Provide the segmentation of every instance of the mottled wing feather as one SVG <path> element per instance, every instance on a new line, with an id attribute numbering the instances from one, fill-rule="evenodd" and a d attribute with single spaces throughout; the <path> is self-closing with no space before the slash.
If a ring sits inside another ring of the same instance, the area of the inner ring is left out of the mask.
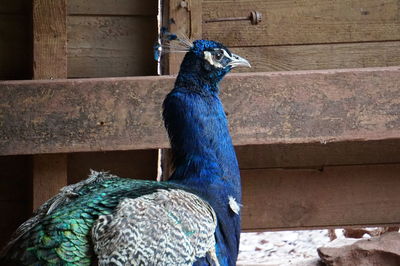
<path id="1" fill-rule="evenodd" d="M 172 189 L 168 190 L 161 190 L 133 199 L 124 199 L 113 214 L 100 216 L 92 228 L 92 238 L 94 249 L 99 261 L 99 265 L 192 265 L 197 258 L 204 257 L 209 253 L 209 257 L 215 257 L 215 241 L 214 234 L 217 224 L 216 215 L 210 205 L 195 195 L 179 189 Z"/>
<path id="2" fill-rule="evenodd" d="M 12 240 L 0 255 L 0 263 L 18 261 L 18 265 L 90 265 L 94 257 L 90 237 L 90 231 L 94 223 L 100 215 L 106 215 L 111 214 L 123 198 L 134 198 L 153 193 L 159 189 L 167 189 L 175 187 L 167 183 L 119 178 L 106 173 L 94 172 L 89 178 L 74 185 L 66 187 L 57 195 L 51 199 L 40 208 L 31 219 L 24 223 L 17 231 Z"/>

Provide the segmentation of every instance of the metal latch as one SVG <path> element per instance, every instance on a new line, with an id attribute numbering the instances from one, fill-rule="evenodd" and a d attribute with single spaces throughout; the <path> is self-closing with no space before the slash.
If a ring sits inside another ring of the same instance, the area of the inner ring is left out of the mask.
<path id="1" fill-rule="evenodd" d="M 228 21 L 241 21 L 250 20 L 250 21 L 252 25 L 256 25 L 260 23 L 262 20 L 262 15 L 260 12 L 256 11 L 251 11 L 248 17 L 234 17 L 218 18 L 206 20 L 205 23 L 221 22 Z"/>

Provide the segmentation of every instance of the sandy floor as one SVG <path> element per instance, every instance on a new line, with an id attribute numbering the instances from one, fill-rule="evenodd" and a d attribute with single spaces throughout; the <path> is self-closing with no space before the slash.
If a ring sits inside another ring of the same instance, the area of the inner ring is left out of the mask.
<path id="1" fill-rule="evenodd" d="M 240 250 L 238 264 L 245 265 L 265 263 L 273 265 L 287 265 L 291 262 L 302 260 L 318 259 L 317 248 L 330 242 L 328 235 L 328 230 L 305 230 L 303 231 L 284 231 L 274 232 L 252 233 L 242 233 L 241 238 Z M 336 233 L 339 238 L 343 238 L 342 230 L 337 228 Z"/>

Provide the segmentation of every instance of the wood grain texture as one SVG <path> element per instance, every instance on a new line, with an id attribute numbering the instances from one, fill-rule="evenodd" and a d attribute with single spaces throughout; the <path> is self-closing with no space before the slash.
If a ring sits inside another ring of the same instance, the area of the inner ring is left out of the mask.
<path id="1" fill-rule="evenodd" d="M 66 77 L 67 66 L 66 47 L 67 42 L 66 21 L 66 1 L 64 0 L 57 1 L 47 0 L 33 0 L 33 73 L 34 79 L 53 79 Z M 58 64 L 55 68 L 54 64 Z"/>
<path id="2" fill-rule="evenodd" d="M 338 143 L 315 143 L 295 144 L 289 145 L 285 144 L 237 146 L 236 150 L 239 163 L 241 169 L 283 168 L 301 168 L 322 169 L 326 166 L 343 165 L 379 164 L 392 163 L 400 163 L 400 139 L 395 140 L 367 141 L 336 142 Z"/>
<path id="3" fill-rule="evenodd" d="M 242 228 L 246 231 L 253 231 L 277 229 L 298 229 L 335 227 L 357 225 L 370 226 L 382 224 L 400 224 L 400 213 L 394 210 L 400 209 L 400 181 L 399 177 L 400 163 L 391 165 L 350 166 L 342 167 L 327 167 L 323 171 L 313 170 L 248 170 L 242 171 L 243 199 Z"/>
<path id="4" fill-rule="evenodd" d="M 228 75 L 221 84 L 222 92 L 221 96 L 226 108 L 233 139 L 235 145 L 293 143 L 326 143 L 344 141 L 399 139 L 400 119 L 400 69 L 396 67 L 388 68 L 265 73 L 244 73 Z M 0 154 L 22 154 L 139 149 L 152 149 L 169 146 L 161 118 L 161 103 L 166 94 L 173 86 L 174 77 L 146 77 L 47 81 L 0 81 L 0 145 Z"/>
<path id="5" fill-rule="evenodd" d="M 117 176 L 138 179 L 142 179 L 155 180 L 157 175 L 157 166 L 158 152 L 155 150 L 135 150 L 133 151 L 99 152 L 79 153 L 74 153 L 68 154 L 68 183 L 70 184 L 75 183 L 87 177 L 90 173 L 90 169 L 98 171 L 107 171 Z"/>
<path id="6" fill-rule="evenodd" d="M 67 42 L 66 19 L 66 0 L 55 1 L 49 0 L 33 0 L 33 9 L 32 13 L 33 21 L 33 79 L 44 79 L 67 78 L 67 57 L 66 50 Z M 60 155 L 53 154 L 49 155 L 34 155 L 32 161 L 33 176 L 32 179 L 32 209 L 36 209 L 51 197 L 58 193 L 59 189 L 67 185 L 67 158 L 65 154 Z"/>
<path id="7" fill-rule="evenodd" d="M 155 16 L 128 16 L 124 17 L 96 16 L 73 16 L 68 18 L 68 78 L 89 77 L 106 77 L 123 76 L 156 75 L 156 62 L 153 58 L 153 46 L 156 40 L 157 26 Z"/>
<path id="8" fill-rule="evenodd" d="M 156 16 L 158 7 L 157 0 L 148 0 L 144 1 L 140 0 L 99 0 L 95 1 L 91 0 L 68 0 L 68 15 L 130 15 L 151 15 Z"/>
<path id="9" fill-rule="evenodd" d="M 252 68 L 239 68 L 234 72 L 256 72 L 279 71 L 301 70 L 324 69 L 358 68 L 371 67 L 400 66 L 400 41 L 392 42 L 353 43 L 343 44 L 302 45 L 276 46 L 252 47 L 232 48 L 231 51 L 247 59 L 251 62 Z"/>
<path id="10" fill-rule="evenodd" d="M 32 51 L 30 21 L 29 16 L 21 13 L 16 15 L 0 15 L 0 32 L 1 36 L 0 41 L 0 80 L 30 79 L 32 75 L 32 59 Z"/>
<path id="11" fill-rule="evenodd" d="M 43 155 L 33 155 L 33 188 L 33 210 L 37 209 L 41 205 L 46 201 L 53 196 L 58 193 L 61 188 L 67 185 L 67 154 L 47 154 Z"/>
<path id="12" fill-rule="evenodd" d="M 202 2 L 204 1 L 190 0 L 189 2 L 190 22 L 190 32 L 189 37 L 191 40 L 195 40 L 203 38 L 202 37 Z"/>
<path id="13" fill-rule="evenodd" d="M 166 14 L 168 17 L 168 24 L 163 26 L 166 26 L 169 30 L 171 32 L 182 34 L 185 36 L 190 36 L 191 32 L 191 14 L 188 8 L 189 7 L 185 8 L 181 6 L 181 0 L 169 0 L 168 3 L 168 14 Z M 168 53 L 168 74 L 176 74 L 179 72 L 179 68 L 184 56 L 184 53 Z M 193 1 L 185 1 L 185 3 L 190 3 Z"/>
<path id="14" fill-rule="evenodd" d="M 378 2 L 374 0 L 358 0 L 354 1 L 344 0 L 337 1 L 323 0 L 289 0 L 281 1 L 273 0 L 269 1 L 255 0 L 205 0 L 203 3 L 203 37 L 219 41 L 228 46 L 248 46 L 271 45 L 357 42 L 391 40 L 400 40 L 400 19 L 399 10 L 400 2 L 396 0 L 383 0 Z M 255 26 L 246 21 L 242 21 L 211 23 L 204 23 L 208 19 L 227 17 L 237 17 L 248 16 L 253 9 L 263 14 L 263 21 Z"/>

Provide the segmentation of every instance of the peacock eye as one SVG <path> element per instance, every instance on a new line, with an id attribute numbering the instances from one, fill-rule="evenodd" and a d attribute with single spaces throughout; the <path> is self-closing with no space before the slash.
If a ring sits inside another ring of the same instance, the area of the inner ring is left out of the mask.
<path id="1" fill-rule="evenodd" d="M 220 49 L 218 52 L 217 50 L 214 56 L 217 61 L 220 61 L 223 57 L 224 54 L 223 53 Z"/>

